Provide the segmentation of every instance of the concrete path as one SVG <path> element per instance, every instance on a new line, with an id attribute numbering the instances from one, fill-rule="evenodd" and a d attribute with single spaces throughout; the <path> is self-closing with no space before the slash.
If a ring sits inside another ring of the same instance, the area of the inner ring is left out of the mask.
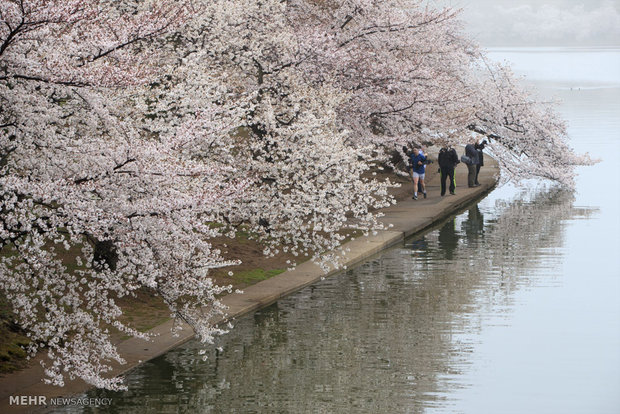
<path id="1" fill-rule="evenodd" d="M 377 232 L 374 236 L 361 237 L 343 246 L 348 249 L 343 262 L 348 268 L 387 248 L 403 241 L 406 237 L 421 232 L 457 212 L 471 202 L 484 196 L 496 186 L 499 173 L 498 164 L 489 156 L 485 156 L 485 166 L 481 169 L 479 179 L 481 186 L 467 189 L 467 167 L 463 164 L 459 164 L 456 170 L 456 195 L 440 196 L 440 183 L 438 173 L 427 185 L 427 200 L 420 196 L 418 200 L 409 199 L 399 202 L 394 206 L 383 210 L 385 215 L 381 221 L 385 224 L 392 224 L 389 230 Z M 323 278 L 338 274 L 341 270 L 333 270 L 326 274 L 316 265 L 310 262 L 305 262 L 297 266 L 294 270 L 283 273 L 246 288 L 243 294 L 233 293 L 221 299 L 228 308 L 228 319 L 235 319 L 264 307 Z M 15 397 L 43 397 L 48 405 L 52 398 L 80 394 L 90 387 L 82 381 L 68 381 L 63 389 L 46 385 L 41 381 L 43 369 L 37 365 L 0 378 L 0 412 L 7 413 L 41 412 L 46 406 L 38 404 L 20 405 L 15 404 Z M 127 361 L 126 365 L 114 367 L 113 375 L 121 375 L 139 364 L 162 354 L 193 338 L 193 331 L 187 326 L 177 338 L 171 334 L 172 320 L 152 329 L 150 332 L 158 335 L 151 343 L 132 338 L 119 344 L 119 352 Z M 437 164 L 431 164 L 428 168 L 437 168 Z"/>

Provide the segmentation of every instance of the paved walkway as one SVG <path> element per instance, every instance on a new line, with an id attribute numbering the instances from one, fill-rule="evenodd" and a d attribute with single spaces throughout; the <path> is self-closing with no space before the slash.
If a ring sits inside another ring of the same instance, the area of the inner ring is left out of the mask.
<path id="1" fill-rule="evenodd" d="M 485 166 L 481 169 L 479 179 L 481 186 L 467 189 L 467 167 L 460 163 L 456 170 L 456 195 L 440 196 L 440 183 L 438 174 L 427 183 L 428 198 L 415 200 L 410 199 L 399 202 L 394 206 L 383 210 L 385 215 L 381 221 L 385 224 L 389 223 L 393 226 L 388 230 L 379 232 L 374 236 L 361 237 L 344 245 L 349 249 L 343 261 L 348 268 L 389 247 L 401 242 L 407 237 L 431 227 L 439 221 L 457 212 L 472 201 L 480 198 L 495 187 L 499 173 L 498 164 L 489 156 L 485 156 Z M 229 294 L 221 300 L 228 308 L 228 319 L 234 319 L 264 307 L 323 278 L 339 273 L 339 270 L 333 270 L 326 274 L 316 265 L 311 262 L 306 262 L 297 266 L 294 270 L 286 272 L 246 288 L 243 294 Z M 43 369 L 37 365 L 0 378 L 0 412 L 5 413 L 41 412 L 41 406 L 20 406 L 10 403 L 10 396 L 44 396 L 49 404 L 50 398 L 79 394 L 90 387 L 81 381 L 67 381 L 64 388 L 48 386 L 41 381 Z M 193 333 L 189 327 L 183 330 L 180 336 L 175 337 L 171 334 L 172 320 L 154 328 L 150 332 L 158 335 L 152 342 L 130 339 L 120 343 L 118 347 L 121 354 L 128 363 L 114 368 L 114 375 L 123 374 L 139 364 L 162 354 L 193 338 Z M 437 168 L 437 164 L 433 164 L 427 168 Z"/>

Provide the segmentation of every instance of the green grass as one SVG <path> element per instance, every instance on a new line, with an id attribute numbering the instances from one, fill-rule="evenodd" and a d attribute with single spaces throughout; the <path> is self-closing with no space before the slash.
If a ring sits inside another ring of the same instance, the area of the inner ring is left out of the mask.
<path id="1" fill-rule="evenodd" d="M 25 336 L 25 332 L 21 331 L 18 326 L 13 323 L 15 317 L 9 304 L 4 295 L 0 293 L 0 373 L 7 373 L 23 367 L 26 363 L 25 359 L 27 355 L 24 349 L 29 343 L 29 339 Z"/>
<path id="2" fill-rule="evenodd" d="M 248 284 L 256 283 L 256 282 L 268 279 L 286 271 L 286 269 L 275 269 L 266 271 L 260 267 L 256 269 L 247 270 L 236 272 L 234 273 L 233 278 L 241 282 Z"/>
<path id="3" fill-rule="evenodd" d="M 29 342 L 18 335 L 11 333 L 10 332 L 6 338 L 6 343 L 0 344 L 0 374 L 9 373 L 24 367 L 26 364 L 26 352 L 23 347 L 27 346 Z"/>

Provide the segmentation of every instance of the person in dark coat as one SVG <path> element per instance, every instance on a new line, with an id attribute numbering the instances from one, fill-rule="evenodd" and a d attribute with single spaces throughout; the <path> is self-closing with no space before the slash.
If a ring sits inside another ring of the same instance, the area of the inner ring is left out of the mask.
<path id="1" fill-rule="evenodd" d="M 487 141 L 485 140 L 484 139 L 481 143 L 479 139 L 474 146 L 478 154 L 478 158 L 479 162 L 476 167 L 475 184 L 476 185 L 480 185 L 478 179 L 479 172 L 481 167 L 484 165 L 483 156 L 483 150 L 486 145 L 487 145 Z"/>
<path id="2" fill-rule="evenodd" d="M 471 161 L 467 163 L 468 173 L 468 187 L 472 188 L 477 186 L 476 181 L 477 167 L 479 163 L 478 153 L 473 142 L 465 146 L 465 154 Z"/>
<path id="3" fill-rule="evenodd" d="M 438 156 L 438 161 L 441 180 L 441 196 L 444 196 L 446 192 L 446 179 L 450 180 L 449 188 L 450 194 L 455 195 L 455 177 L 454 172 L 456 165 L 460 162 L 455 149 L 450 146 L 445 146 L 440 149 Z"/>

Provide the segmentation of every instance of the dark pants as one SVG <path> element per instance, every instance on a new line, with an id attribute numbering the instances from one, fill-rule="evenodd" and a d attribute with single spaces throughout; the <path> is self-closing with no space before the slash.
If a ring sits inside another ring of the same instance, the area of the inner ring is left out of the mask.
<path id="1" fill-rule="evenodd" d="M 454 193 L 455 189 L 454 167 L 440 167 L 441 179 L 441 196 L 444 196 L 446 192 L 446 179 L 450 179 L 449 189 L 450 193 Z"/>
<path id="2" fill-rule="evenodd" d="M 473 187 L 475 186 L 475 182 L 477 170 L 477 165 L 473 164 L 469 164 L 467 165 L 468 171 L 468 185 L 469 187 Z"/>
<path id="3" fill-rule="evenodd" d="M 475 183 L 477 185 L 479 185 L 479 183 L 478 179 L 479 173 L 481 166 L 479 163 L 477 166 L 476 164 L 476 168 Z"/>

